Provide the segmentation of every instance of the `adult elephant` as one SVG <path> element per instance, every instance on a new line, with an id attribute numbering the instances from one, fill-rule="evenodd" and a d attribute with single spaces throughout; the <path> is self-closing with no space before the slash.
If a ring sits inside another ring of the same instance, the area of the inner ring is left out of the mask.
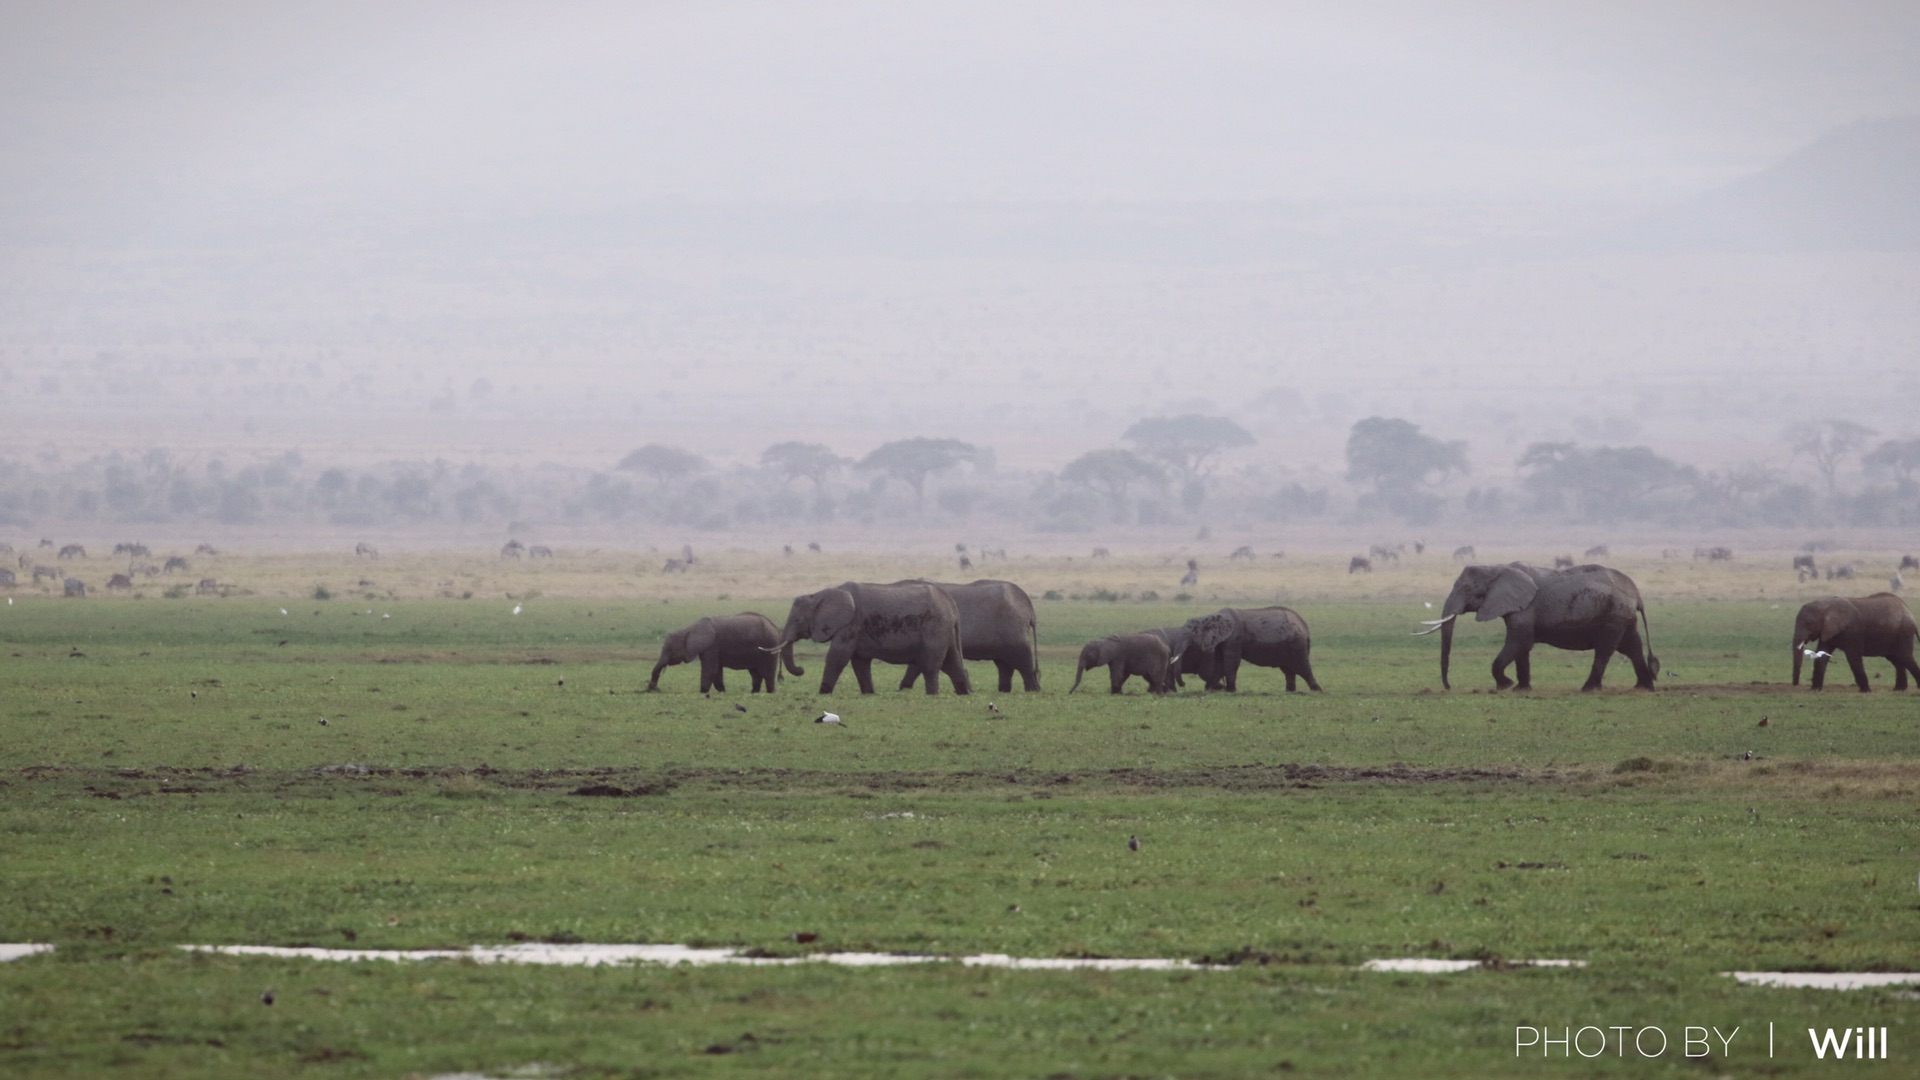
<path id="1" fill-rule="evenodd" d="M 1491 666 L 1497 689 L 1530 689 L 1530 651 L 1537 643 L 1573 651 L 1594 651 L 1595 657 L 1583 691 L 1599 690 L 1606 667 L 1615 652 L 1625 653 L 1635 669 L 1637 688 L 1652 690 L 1661 665 L 1651 649 L 1650 629 L 1638 589 L 1630 577 L 1614 569 L 1592 564 L 1554 570 L 1517 562 L 1502 566 L 1472 565 L 1462 569 L 1438 618 L 1418 637 L 1439 630 L 1442 634 L 1441 671 L 1443 687 L 1450 688 L 1449 666 L 1455 620 L 1465 612 L 1477 612 L 1477 621 L 1506 620 L 1506 641 Z M 1508 664 L 1516 666 L 1517 683 L 1505 675 Z M 1645 647 L 1635 615 L 1646 628 Z"/>
<path id="2" fill-rule="evenodd" d="M 1895 691 L 1906 690 L 1910 672 L 1920 684 L 1920 668 L 1915 661 L 1916 621 L 1906 604 L 1895 594 L 1883 592 L 1860 598 L 1826 597 L 1807 602 L 1797 613 L 1793 638 L 1792 683 L 1799 686 L 1803 659 L 1808 652 L 1815 654 L 1810 687 L 1822 690 L 1830 653 L 1844 652 L 1858 688 L 1863 693 L 1870 689 L 1863 661 L 1869 656 L 1891 660 L 1896 672 Z"/>
<path id="3" fill-rule="evenodd" d="M 1039 692 L 1040 686 L 1037 653 L 1037 621 L 1034 607 L 1027 593 L 1016 584 L 1003 580 L 984 579 L 965 584 L 919 581 L 896 584 L 930 584 L 950 596 L 959 614 L 963 659 L 970 661 L 993 661 L 998 671 L 1000 693 L 1012 692 L 1015 672 L 1021 676 L 1025 692 Z M 921 673 L 919 666 L 910 664 L 898 688 L 910 689 Z"/>
<path id="4" fill-rule="evenodd" d="M 1196 672 L 1208 690 L 1237 691 L 1237 674 L 1242 662 L 1282 669 L 1287 692 L 1297 691 L 1297 680 L 1304 679 L 1309 689 L 1318 692 L 1322 689 L 1313 676 L 1310 661 L 1311 638 L 1307 623 L 1297 612 L 1282 606 L 1251 609 L 1222 608 L 1219 612 L 1190 619 L 1185 625 L 1189 637 L 1182 668 Z"/>
<path id="5" fill-rule="evenodd" d="M 1168 675 L 1171 656 L 1165 640 L 1149 632 L 1124 635 L 1115 635 L 1089 642 L 1081 649 L 1071 694 L 1076 691 L 1086 670 L 1099 666 L 1107 666 L 1110 673 L 1110 689 L 1112 694 L 1121 694 L 1127 678 L 1136 676 L 1145 679 L 1150 693 L 1163 694 L 1169 690 Z"/>
<path id="6" fill-rule="evenodd" d="M 792 660 L 793 643 L 803 639 L 829 644 L 819 692 L 831 693 L 842 671 L 851 663 L 863 694 L 874 694 L 870 665 L 875 661 L 917 666 L 925 675 L 926 694 L 938 694 L 938 673 L 946 673 L 956 694 L 970 694 L 970 682 L 963 658 L 959 613 L 953 599 L 936 586 L 922 582 L 879 584 L 851 582 L 795 598 L 779 640 L 769 651 L 778 651 L 791 674 L 805 674 Z"/>
<path id="7" fill-rule="evenodd" d="M 700 692 L 725 691 L 724 669 L 745 670 L 751 674 L 751 692 L 774 692 L 779 660 L 776 654 L 780 641 L 780 632 L 770 619 L 756 612 L 744 612 L 737 615 L 706 617 L 667 635 L 649 681 L 648 691 L 656 691 L 661 673 L 668 667 L 696 661 L 700 664 Z"/>

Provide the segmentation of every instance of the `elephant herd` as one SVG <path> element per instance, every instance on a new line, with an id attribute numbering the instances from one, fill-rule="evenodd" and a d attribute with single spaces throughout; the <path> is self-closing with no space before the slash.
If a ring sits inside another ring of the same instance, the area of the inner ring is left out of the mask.
<path id="1" fill-rule="evenodd" d="M 666 667 L 698 661 L 702 693 L 723 689 L 726 669 L 749 671 L 755 691 L 773 692 L 780 665 L 797 677 L 806 672 L 793 661 L 793 645 L 802 639 L 828 645 L 819 692 L 831 693 L 850 664 L 863 694 L 875 693 L 870 665 L 876 660 L 905 667 L 900 690 L 923 679 L 926 694 L 936 694 L 943 674 L 959 695 L 972 691 L 965 660 L 995 663 L 1001 693 L 1012 691 L 1015 674 L 1028 692 L 1040 689 L 1035 611 L 1029 596 L 1015 583 L 993 580 L 955 584 L 916 580 L 882 584 L 850 582 L 795 598 L 783 628 L 757 613 L 710 617 L 668 634 L 648 686 L 653 691 Z M 1504 620 L 1507 636 L 1490 669 L 1497 689 L 1530 689 L 1530 653 L 1536 644 L 1595 654 L 1584 690 L 1597 690 L 1614 654 L 1623 654 L 1633 667 L 1637 688 L 1651 690 L 1660 671 L 1644 604 L 1633 580 L 1619 570 L 1592 564 L 1553 569 L 1513 563 L 1463 567 L 1439 614 L 1421 634 L 1441 633 L 1440 673 L 1448 689 L 1455 622 L 1463 614 L 1474 613 L 1477 621 Z M 1291 693 L 1300 681 L 1319 692 L 1310 661 L 1311 637 L 1307 622 L 1289 607 L 1224 608 L 1177 626 L 1113 635 L 1088 642 L 1080 651 L 1072 693 L 1089 669 L 1105 666 L 1114 695 L 1136 676 L 1156 695 L 1181 687 L 1190 672 L 1209 690 L 1235 691 L 1242 663 L 1280 669 Z M 1798 612 L 1793 637 L 1793 683 L 1798 686 L 1804 657 L 1814 659 L 1811 686 L 1821 690 L 1829 657 L 1844 652 L 1859 690 L 1869 690 L 1864 658 L 1887 658 L 1896 668 L 1895 690 L 1905 690 L 1910 673 L 1920 686 L 1915 620 L 1900 597 L 1882 593 L 1860 598 L 1829 597 L 1809 602 Z"/>

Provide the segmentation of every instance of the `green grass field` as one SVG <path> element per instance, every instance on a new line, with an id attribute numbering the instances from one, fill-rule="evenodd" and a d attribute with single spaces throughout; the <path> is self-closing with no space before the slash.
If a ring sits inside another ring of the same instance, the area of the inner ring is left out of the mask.
<path id="1" fill-rule="evenodd" d="M 793 593 L 844 579 L 926 572 L 902 561 L 800 567 L 777 559 L 659 584 L 618 563 L 506 569 L 421 556 L 363 587 L 364 566 L 322 559 L 233 560 L 226 598 L 21 598 L 1 611 L 0 941 L 55 943 L 56 952 L 0 965 L 0 1075 L 653 1076 L 1103 1076 L 1692 1074 L 1683 1028 L 1741 1029 L 1705 1061 L 1717 1074 L 1821 1075 L 1806 1028 L 1887 1026 L 1891 1076 L 1920 1061 L 1920 1003 L 1910 990 L 1773 990 L 1735 985 L 1725 970 L 1920 970 L 1920 695 L 1786 686 L 1793 590 L 1766 578 L 1682 565 L 1637 567 L 1666 674 L 1657 694 L 1634 692 L 1623 660 L 1601 694 L 1580 695 L 1586 655 L 1537 651 L 1531 695 L 1490 692 L 1497 623 L 1461 630 L 1451 693 L 1439 690 L 1436 640 L 1409 636 L 1453 574 L 1443 563 L 1346 581 L 1321 564 L 1259 569 L 1184 602 L 1149 600 L 1161 559 L 1006 568 L 1041 601 L 1044 693 L 999 695 L 977 664 L 974 695 L 856 694 L 849 677 L 828 703 L 847 724 L 818 726 L 817 661 L 773 695 L 698 695 L 691 666 L 643 692 L 660 636 L 700 615 L 757 608 L 779 621 Z M 183 953 L 180 943 L 422 948 L 517 942 L 689 942 L 791 956 L 841 950 L 1205 959 L 1227 971 L 1039 973 L 958 966 L 555 969 L 451 962 L 345 964 Z M 1278 671 L 1243 670 L 1239 695 L 1065 693 L 1081 641 L 1281 595 L 1311 621 L 1322 694 L 1285 695 Z M 1515 1027 L 1659 1027 L 1673 1044 L 1664 1056 L 1515 1056 Z M 1450 976 L 1360 972 L 1363 960 L 1412 956 L 1488 960 L 1488 967 Z M 1584 960 L 1580 970 L 1513 967 L 1529 957 Z"/>

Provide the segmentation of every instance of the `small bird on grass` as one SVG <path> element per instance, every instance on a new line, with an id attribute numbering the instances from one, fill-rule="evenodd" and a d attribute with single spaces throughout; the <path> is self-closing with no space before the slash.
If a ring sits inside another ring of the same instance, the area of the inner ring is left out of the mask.
<path id="1" fill-rule="evenodd" d="M 989 702 L 987 705 L 987 709 L 989 713 L 995 716 L 1002 716 L 1004 715 L 994 702 Z"/>
<path id="2" fill-rule="evenodd" d="M 1130 851 L 1138 852 L 1141 848 L 1141 842 L 1136 835 L 1130 835 L 1127 845 Z"/>
<path id="3" fill-rule="evenodd" d="M 323 716 L 318 719 L 318 724 L 321 726 L 328 726 L 329 721 Z"/>
<path id="4" fill-rule="evenodd" d="M 1756 726 L 1763 727 L 1768 727 L 1770 722 L 1767 716 L 1763 715 Z"/>
<path id="5" fill-rule="evenodd" d="M 263 993 L 260 999 L 263 1005 L 272 1006 L 275 1001 L 275 993 L 270 989 Z"/>
<path id="6" fill-rule="evenodd" d="M 840 716 L 831 712 L 824 712 L 814 720 L 815 724 L 842 724 L 843 722 Z"/>
<path id="7" fill-rule="evenodd" d="M 746 706 L 736 703 L 732 706 L 735 711 L 742 713 L 746 713 L 748 711 Z"/>
<path id="8" fill-rule="evenodd" d="M 1803 648 L 1803 654 L 1807 657 L 1819 660 L 1828 659 L 1832 656 L 1831 652 L 1818 650 L 1810 648 Z"/>

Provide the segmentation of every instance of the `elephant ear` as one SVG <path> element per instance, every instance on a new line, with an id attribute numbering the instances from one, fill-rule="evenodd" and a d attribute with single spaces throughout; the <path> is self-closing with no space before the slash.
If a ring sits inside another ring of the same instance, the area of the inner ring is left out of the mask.
<path id="1" fill-rule="evenodd" d="M 1190 620 L 1186 625 L 1190 633 L 1189 646 L 1196 647 L 1200 651 L 1211 651 L 1230 638 L 1236 630 L 1237 622 L 1226 610 Z"/>
<path id="2" fill-rule="evenodd" d="M 842 589 L 828 589 L 819 594 L 813 613 L 812 628 L 812 640 L 817 643 L 829 642 L 840 634 L 855 621 L 856 613 L 854 601 L 851 595 Z"/>
<path id="3" fill-rule="evenodd" d="M 1854 605 L 1842 601 L 1829 603 L 1822 613 L 1819 642 L 1824 643 L 1836 640 L 1857 622 L 1858 612 Z"/>
<path id="4" fill-rule="evenodd" d="M 703 618 L 689 628 L 685 638 L 685 656 L 692 657 L 706 652 L 715 644 L 716 628 L 711 618 Z"/>
<path id="5" fill-rule="evenodd" d="M 1530 576 L 1516 568 L 1508 567 L 1496 576 L 1478 610 L 1477 621 L 1483 622 L 1505 617 L 1526 608 L 1534 599 L 1538 587 Z"/>

